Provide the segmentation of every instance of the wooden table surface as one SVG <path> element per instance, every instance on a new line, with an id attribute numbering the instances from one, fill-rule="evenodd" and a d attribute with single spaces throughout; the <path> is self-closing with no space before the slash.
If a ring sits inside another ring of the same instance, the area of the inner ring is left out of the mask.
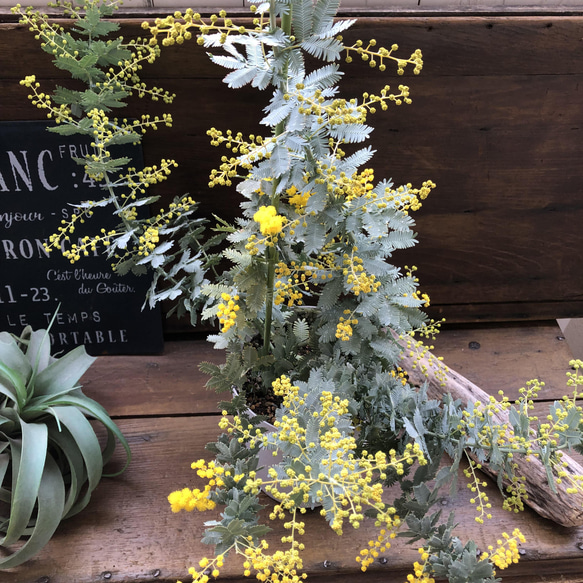
<path id="1" fill-rule="evenodd" d="M 222 398 L 204 389 L 205 379 L 196 366 L 202 360 L 220 362 L 222 355 L 201 340 L 167 342 L 162 356 L 101 357 L 84 377 L 85 393 L 101 402 L 116 420 L 132 446 L 133 458 L 130 468 L 120 477 L 102 479 L 88 507 L 79 515 L 64 522 L 40 555 L 20 567 L 0 573 L 1 583 L 110 583 L 191 581 L 186 569 L 213 550 L 200 543 L 204 521 L 215 518 L 216 512 L 171 514 L 166 498 L 171 490 L 196 484 L 190 462 L 205 455 L 204 445 L 219 432 L 217 402 Z M 436 342 L 436 353 L 443 356 L 447 364 L 492 394 L 501 389 L 512 399 L 527 380 L 536 377 L 546 383 L 536 408 L 565 394 L 565 374 L 571 354 L 556 323 L 445 330 Z M 501 533 L 518 526 L 526 536 L 520 563 L 500 573 L 504 583 L 569 582 L 583 581 L 583 528 L 566 529 L 541 518 L 529 510 L 515 516 L 496 507 L 493 518 L 482 526 L 474 522 L 475 512 L 470 502 L 462 477 L 456 498 L 444 497 L 440 502 L 446 514 L 454 508 L 459 522 L 457 533 L 461 539 L 474 538 L 482 549 L 494 543 Z M 397 538 L 390 550 L 365 573 L 360 572 L 354 557 L 374 534 L 374 525 L 365 525 L 338 538 L 316 512 L 306 516 L 305 554 L 304 565 L 311 581 L 403 583 L 418 555 L 416 548 Z M 241 575 L 239 559 L 228 558 L 219 580 L 238 581 Z M 493 483 L 487 489 L 495 508 L 501 499 Z M 281 534 L 277 523 L 268 540 L 277 541 Z"/>

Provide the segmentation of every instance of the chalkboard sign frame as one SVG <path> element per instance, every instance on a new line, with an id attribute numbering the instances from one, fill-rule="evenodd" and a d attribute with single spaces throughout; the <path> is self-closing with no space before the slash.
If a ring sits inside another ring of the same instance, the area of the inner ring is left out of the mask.
<path id="1" fill-rule="evenodd" d="M 0 122 L 0 330 L 19 334 L 24 326 L 29 325 L 36 329 L 46 328 L 58 309 L 51 331 L 55 351 L 67 351 L 83 343 L 91 355 L 116 354 L 150 354 L 162 352 L 163 346 L 161 309 L 143 308 L 146 292 L 151 283 L 151 276 L 117 275 L 111 269 L 110 262 L 99 249 L 72 265 L 59 251 L 46 252 L 42 245 L 74 211 L 71 205 L 85 200 L 102 198 L 99 185 L 88 177 L 74 158 L 82 157 L 91 151 L 90 140 L 84 136 L 62 136 L 46 129 L 52 124 L 36 121 Z M 117 219 L 106 209 L 102 209 L 102 214 L 76 231 L 74 238 L 115 226 Z M 140 146 L 120 146 L 119 154 L 129 157 L 135 167 L 143 163 Z"/>

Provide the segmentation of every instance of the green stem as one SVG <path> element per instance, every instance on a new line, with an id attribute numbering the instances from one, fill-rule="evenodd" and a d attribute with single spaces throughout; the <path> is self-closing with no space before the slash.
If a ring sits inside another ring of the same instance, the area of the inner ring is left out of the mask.
<path id="1" fill-rule="evenodd" d="M 266 303 L 263 342 L 262 356 L 269 354 L 272 322 L 273 314 L 274 292 L 275 270 L 278 257 L 278 253 L 276 247 L 268 247 L 266 251 L 267 267 Z"/>
<path id="2" fill-rule="evenodd" d="M 104 182 L 107 190 L 111 197 L 114 206 L 117 211 L 121 211 L 123 207 L 120 204 L 117 196 L 115 193 L 113 185 L 109 178 L 109 174 L 106 170 L 104 173 Z M 131 233 L 132 240 L 137 246 L 140 242 L 139 238 L 135 233 L 134 229 L 123 213 L 119 213 L 119 216 L 123 224 L 126 231 Z M 160 267 L 153 268 L 164 280 L 169 281 L 172 285 L 177 285 L 178 281 L 173 277 L 169 276 L 165 270 Z"/>
<path id="3" fill-rule="evenodd" d="M 272 324 L 274 296 L 275 270 L 279 255 L 275 245 L 266 249 L 265 256 L 267 263 L 267 275 L 265 305 L 265 315 L 262 354 L 264 356 L 269 355 Z M 287 14 L 282 15 L 281 22 L 281 27 L 288 37 L 291 33 L 291 5 Z M 270 5 L 270 25 L 273 31 L 276 27 L 275 1 L 271 0 Z M 276 209 L 278 208 L 278 199 L 277 190 L 279 179 L 273 181 L 273 190 L 271 200 Z M 274 136 L 276 137 L 282 134 L 285 130 L 285 120 L 283 120 L 274 128 Z M 283 76 L 287 82 L 287 64 L 283 71 Z"/>

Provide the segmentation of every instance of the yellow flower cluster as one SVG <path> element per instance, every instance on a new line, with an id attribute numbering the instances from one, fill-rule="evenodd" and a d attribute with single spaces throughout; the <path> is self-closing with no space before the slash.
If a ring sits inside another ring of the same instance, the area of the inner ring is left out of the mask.
<path id="1" fill-rule="evenodd" d="M 527 462 L 533 457 L 540 458 L 544 449 L 550 452 L 548 461 L 555 475 L 556 484 L 567 483 L 566 492 L 573 493 L 583 490 L 583 476 L 573 475 L 565 470 L 565 465 L 561 460 L 562 437 L 570 431 L 569 419 L 570 411 L 575 410 L 579 413 L 581 409 L 577 402 L 579 394 L 576 390 L 572 397 L 565 396 L 553 406 L 553 414 L 549 414 L 545 422 L 540 422 L 532 412 L 535 400 L 544 383 L 535 379 L 527 383 L 526 387 L 520 389 L 521 396 L 514 404 L 499 390 L 500 400 L 491 395 L 486 405 L 477 401 L 471 411 L 464 411 L 460 429 L 480 427 L 477 437 L 478 446 L 486 450 L 495 447 L 511 461 L 514 456 L 522 454 Z M 523 500 L 528 498 L 522 478 L 503 475 L 509 482 L 507 489 L 509 494 L 503 505 L 505 509 L 517 512 L 523 508 Z M 531 426 L 531 431 L 518 436 L 509 422 L 500 422 L 500 415 L 508 413 L 512 406 Z"/>
<path id="2" fill-rule="evenodd" d="M 108 246 L 119 236 L 123 235 L 125 231 L 109 230 L 101 229 L 98 235 L 81 237 L 77 243 L 67 244 L 75 231 L 78 223 L 82 224 L 93 215 L 93 207 L 98 204 L 94 201 L 87 201 L 88 208 L 78 209 L 71 217 L 69 221 L 63 220 L 56 233 L 50 235 L 48 242 L 43 245 L 48 253 L 55 249 L 60 249 L 65 257 L 73 264 L 83 256 L 87 256 L 91 253 L 97 253 L 99 245 Z M 136 244 L 136 253 L 141 256 L 148 256 L 156 247 L 159 242 L 159 229 L 164 225 L 169 224 L 171 220 L 190 210 L 196 202 L 188 196 L 177 203 L 171 203 L 168 210 L 161 209 L 156 216 L 144 221 L 142 235 L 134 234 L 134 240 Z M 122 221 L 127 224 L 138 219 L 137 210 L 130 202 L 136 198 L 135 189 L 139 188 L 139 183 L 128 179 L 128 175 L 123 175 L 119 180 L 126 180 L 132 189 L 133 194 L 120 196 L 126 199 L 127 206 L 122 206 L 118 214 Z M 154 166 L 134 174 L 144 180 L 143 185 L 152 184 L 170 172 L 170 166 L 177 165 L 171 160 L 163 160 L 160 169 Z M 128 245 L 126 254 L 118 259 L 122 259 L 131 253 Z M 117 268 L 114 263 L 113 269 Z"/>
<path id="3" fill-rule="evenodd" d="M 238 415 L 234 416 L 232 421 L 229 420 L 227 411 L 223 410 L 222 412 L 222 416 L 219 422 L 219 427 L 230 434 L 236 433 L 239 435 L 238 439 L 239 443 L 247 442 L 250 447 L 255 447 L 259 441 L 266 446 L 267 439 L 260 428 L 256 427 L 252 431 L 244 428 L 241 419 Z M 255 476 L 254 472 L 250 472 L 250 475 L 253 479 Z"/>
<path id="4" fill-rule="evenodd" d="M 222 486 L 224 482 L 221 476 L 225 473 L 223 468 L 217 465 L 212 461 L 208 463 L 202 458 L 191 464 L 191 468 L 197 470 L 197 476 L 208 480 L 208 484 L 205 485 L 204 490 L 186 488 L 173 492 L 168 496 L 168 500 L 171 505 L 172 512 L 178 512 L 181 510 L 191 511 L 196 510 L 203 511 L 215 508 L 215 503 L 209 497 L 213 487 L 218 486 Z"/>
<path id="5" fill-rule="evenodd" d="M 513 405 L 503 392 L 499 390 L 500 401 L 491 395 L 486 404 L 477 401 L 472 412 L 464 411 L 465 423 L 472 427 L 478 424 L 484 425 L 479 435 L 483 446 L 489 447 L 494 443 L 511 451 L 511 458 L 513 453 L 520 453 L 525 455 L 528 459 L 531 455 L 538 458 L 537 446 L 558 445 L 559 432 L 568 429 L 561 423 L 561 419 L 565 417 L 565 412 L 558 411 L 558 421 L 554 422 L 553 417 L 549 415 L 548 419 L 549 423 L 539 424 L 539 437 L 516 435 L 512 427 L 509 423 L 500 424 L 495 422 L 495 418 L 502 412 L 508 411 Z M 527 382 L 527 387 L 519 390 L 522 396 L 514 405 L 523 414 L 527 415 L 529 421 L 538 421 L 537 417 L 530 414 L 539 390 L 545 384 L 535 380 Z M 567 402 L 567 406 L 573 404 Z"/>
<path id="6" fill-rule="evenodd" d="M 407 215 L 409 210 L 416 211 L 420 209 L 423 201 L 427 198 L 433 189 L 436 188 L 436 184 L 430 180 L 423 181 L 421 188 L 415 188 L 409 183 L 396 189 L 386 188 L 384 200 L 393 204 Z"/>
<path id="7" fill-rule="evenodd" d="M 407 583 L 435 583 L 435 579 L 430 576 L 425 570 L 425 562 L 422 564 L 416 561 L 415 561 L 413 565 L 414 573 L 407 575 Z M 423 561 L 426 561 L 429 555 L 423 548 L 419 548 L 419 552 Z"/>
<path id="8" fill-rule="evenodd" d="M 207 134 L 211 139 L 211 146 L 217 146 L 222 145 L 236 154 L 248 154 L 257 157 L 250 160 L 260 159 L 266 155 L 268 151 L 266 146 L 273 141 L 272 139 L 263 137 L 258 135 L 250 134 L 247 139 L 244 139 L 243 134 L 239 132 L 233 136 L 232 130 L 226 130 L 225 134 L 220 130 L 213 127 L 207 130 Z"/>
<path id="9" fill-rule="evenodd" d="M 40 109 L 48 110 L 46 114 L 48 119 L 54 119 L 57 124 L 65 122 L 77 125 L 77 121 L 72 116 L 70 108 L 64 104 L 58 106 L 51 100 L 50 96 L 40 90 L 41 85 L 36 79 L 35 75 L 29 75 L 19 82 L 33 92 L 28 96 L 33 105 Z"/>
<path id="10" fill-rule="evenodd" d="M 278 215 L 275 207 L 271 205 L 267 206 L 261 206 L 258 211 L 254 214 L 253 219 L 259 224 L 261 233 L 264 235 L 273 236 L 281 232 L 286 221 L 286 218 L 281 215 Z"/>
<path id="11" fill-rule="evenodd" d="M 307 204 L 310 197 L 313 193 L 309 191 L 305 192 L 299 192 L 295 186 L 293 186 L 286 190 L 286 194 L 288 195 L 288 202 L 295 207 L 296 212 L 299 214 L 304 210 Z"/>
<path id="12" fill-rule="evenodd" d="M 216 579 L 220 573 L 219 569 L 224 565 L 224 555 L 220 554 L 211 561 L 205 557 L 199 561 L 199 566 L 203 571 L 199 571 L 193 567 L 188 570 L 193 579 L 193 583 L 208 583 L 211 577 Z"/>
<path id="13" fill-rule="evenodd" d="M 211 486 L 207 484 L 203 491 L 196 489 L 192 490 L 188 488 L 172 492 L 168 497 L 172 512 L 177 513 L 181 510 L 184 510 L 188 512 L 195 510 L 203 511 L 212 509 L 216 506 L 215 502 L 209 499 L 209 495 L 211 490 Z"/>
<path id="14" fill-rule="evenodd" d="M 309 493 L 317 485 L 317 496 L 333 499 L 332 507 L 320 510 L 323 516 L 328 516 L 333 530 L 341 535 L 344 521 L 348 520 L 354 528 L 358 528 L 364 517 L 365 506 L 374 509 L 378 525 L 392 532 L 401 524 L 394 508 L 386 506 L 382 500 L 383 485 L 375 478 L 386 479 L 386 470 L 390 468 L 399 475 L 403 475 L 405 466 L 415 463 L 426 464 L 425 458 L 418 445 L 409 443 L 399 458 L 393 449 L 388 457 L 380 451 L 373 455 L 365 451 L 358 458 L 355 454 L 356 444 L 353 435 L 343 435 L 338 428 L 338 421 L 341 416 L 348 414 L 349 401 L 324 390 L 319 398 L 320 408 L 312 413 L 319 425 L 319 444 L 306 442 L 306 429 L 299 424 L 297 413 L 305 408 L 306 393 L 301 393 L 288 377 L 282 376 L 273 383 L 274 394 L 283 397 L 283 405 L 289 412 L 275 423 L 279 439 L 298 446 L 302 452 L 295 460 L 305 464 L 303 473 L 287 468 L 288 479 L 279 479 L 274 469 L 270 470 L 271 482 L 264 482 L 265 490 L 281 502 L 283 508 L 293 508 L 290 495 L 303 494 L 304 503 L 309 502 Z M 321 472 L 315 472 L 310 465 L 308 452 L 318 445 L 329 454 L 321 460 Z"/>
<path id="15" fill-rule="evenodd" d="M 228 18 L 225 11 L 221 10 L 218 15 L 213 14 L 208 18 L 209 22 L 205 22 L 200 15 L 189 8 L 183 13 L 175 11 L 173 15 L 156 19 L 154 25 L 147 22 L 142 22 L 142 29 L 149 30 L 152 35 L 150 42 L 152 46 L 157 45 L 157 38 L 160 33 L 167 34 L 162 40 L 162 46 L 170 46 L 176 44 L 183 44 L 184 41 L 192 38 L 191 28 L 197 30 L 203 35 L 217 32 L 220 36 L 220 42 L 225 43 L 229 35 L 234 33 L 244 34 L 249 31 L 243 26 L 237 26 Z M 201 35 L 196 41 L 200 45 L 205 43 Z M 223 24 L 217 24 L 221 18 Z"/>
<path id="16" fill-rule="evenodd" d="M 70 237 L 75 231 L 78 222 L 83 224 L 86 218 L 90 218 L 93 214 L 93 201 L 88 201 L 90 207 L 76 210 L 72 215 L 70 221 L 62 220 L 61 225 L 56 233 L 50 235 L 48 241 L 43 244 L 45 250 L 49 253 L 54 249 L 60 249 L 65 257 L 73 264 L 80 259 L 82 255 L 87 256 L 90 252 L 95 252 L 99 243 L 108 244 L 110 236 L 112 237 L 116 235 L 116 231 L 105 232 L 105 228 L 101 230 L 102 236 L 92 237 L 85 236 L 79 239 L 77 243 L 70 244 L 68 249 L 66 244 L 70 242 Z"/>
<path id="17" fill-rule="evenodd" d="M 250 576 L 253 569 L 256 573 L 256 579 L 261 582 L 282 583 L 298 583 L 306 578 L 307 574 L 300 572 L 303 567 L 303 562 L 299 552 L 292 544 L 292 548 L 282 551 L 279 550 L 270 555 L 264 552 L 270 547 L 264 539 L 257 545 L 250 544 L 244 550 L 245 560 L 243 564 L 245 576 Z"/>
<path id="18" fill-rule="evenodd" d="M 111 238 L 119 234 L 114 230 L 107 232 L 102 228 L 102 235 L 98 235 L 93 237 L 87 236 L 78 239 L 78 243 L 71 243 L 69 248 L 65 247 L 64 241 L 69 241 L 69 237 L 64 237 L 60 242 L 63 255 L 70 263 L 74 263 L 80 260 L 82 256 L 87 257 L 91 253 L 96 254 L 98 250 L 98 245 L 109 246 Z M 56 246 L 56 240 L 52 238 L 56 235 L 52 235 L 49 239 L 49 244 L 45 245 L 45 249 L 50 250 L 50 245 Z"/>
<path id="19" fill-rule="evenodd" d="M 127 91 L 130 95 L 134 89 L 140 97 L 148 93 L 154 101 L 161 98 L 167 103 L 171 102 L 175 96 L 156 88 L 149 90 L 137 78 L 143 62 L 153 63 L 160 54 L 160 47 L 153 46 L 148 39 L 137 38 L 125 43 L 121 43 L 116 46 L 120 54 L 130 51 L 131 57 L 117 62 L 117 67 L 105 70 L 105 80 L 95 82 L 95 89 L 104 93 L 114 90 L 118 96 L 120 91 Z M 28 7 L 22 12 L 22 6 L 18 5 L 12 8 L 12 12 L 21 16 L 20 22 L 27 25 L 31 31 L 36 33 L 35 39 L 41 40 L 41 46 L 45 51 L 62 59 L 80 63 L 80 67 L 86 66 L 86 54 L 79 50 L 79 44 L 68 41 L 68 33 L 65 28 Z M 65 122 L 79 126 L 78 120 L 72 117 L 69 109 L 64 104 L 55 109 L 47 95 L 40 93 L 33 98 L 33 104 L 42 109 L 49 109 L 48 118 L 54 117 L 57 123 Z M 79 13 L 72 3 L 67 2 L 62 5 L 71 18 L 80 18 Z M 22 84 L 37 89 L 30 84 L 35 80 L 27 77 Z"/>
<path id="20" fill-rule="evenodd" d="M 379 195 L 373 191 L 371 184 L 365 184 L 365 189 L 357 187 L 352 189 L 352 193 L 346 191 L 346 187 L 338 188 L 338 192 L 343 193 L 346 197 L 346 202 L 353 205 L 353 212 L 360 211 L 366 212 L 371 204 L 376 208 L 380 210 L 387 208 L 389 205 L 397 209 L 406 214 L 411 210 L 415 211 L 421 208 L 423 199 L 424 201 L 436 186 L 431 180 L 423 182 L 422 187 L 418 189 L 409 184 L 394 189 L 390 187 L 386 187 L 383 194 Z M 359 206 L 354 206 L 357 201 Z"/>
<path id="21" fill-rule="evenodd" d="M 218 315 L 222 333 L 226 332 L 236 323 L 237 313 L 240 309 L 240 306 L 235 303 L 240 299 L 238 295 L 231 296 L 230 294 L 222 293 L 221 297 L 223 301 L 218 306 L 217 317 Z"/>
<path id="22" fill-rule="evenodd" d="M 336 329 L 336 338 L 344 341 L 349 341 L 353 334 L 353 330 L 352 326 L 358 324 L 358 319 L 353 318 L 350 310 L 345 310 L 344 314 L 350 314 L 349 318 L 340 317 Z"/>
<path id="23" fill-rule="evenodd" d="M 383 47 L 375 48 L 378 42 L 374 39 L 370 39 L 366 48 L 362 40 L 358 40 L 351 46 L 345 46 L 346 56 L 346 62 L 352 62 L 352 58 L 351 53 L 353 52 L 359 55 L 363 61 L 368 62 L 369 66 L 374 68 L 378 65 L 380 71 L 386 71 L 386 66 L 383 59 L 389 59 L 395 61 L 398 67 L 397 71 L 399 75 L 402 75 L 407 64 L 414 64 L 414 74 L 419 74 L 423 67 L 422 52 L 418 49 L 413 52 L 409 59 L 400 59 L 392 55 L 399 48 L 397 44 L 393 44 L 390 49 Z"/>
<path id="24" fill-rule="evenodd" d="M 139 171 L 134 168 L 128 168 L 126 172 L 120 175 L 118 180 L 115 184 L 121 183 L 128 189 L 128 193 L 123 193 L 119 198 L 124 199 L 135 200 L 140 195 L 145 194 L 147 188 L 152 185 L 157 184 L 167 179 L 171 173 L 172 169 L 178 166 L 175 160 L 170 160 L 162 159 L 159 168 L 156 164 L 150 167 L 146 167 Z M 193 200 L 188 196 L 181 200 L 179 206 L 187 207 L 182 210 L 188 210 L 188 206 L 194 204 Z M 172 212 L 172 206 L 178 206 L 174 203 L 170 204 Z M 162 209 L 158 215 L 163 213 Z"/>
<path id="25" fill-rule="evenodd" d="M 277 280 L 275 283 L 275 288 L 274 305 L 280 305 L 287 301 L 287 306 L 290 307 L 303 304 L 303 294 L 300 288 L 304 288 L 304 291 L 309 291 L 309 287 L 307 277 L 305 273 L 292 275 L 291 269 L 285 263 L 281 262 L 276 266 L 275 273 Z"/>
<path id="26" fill-rule="evenodd" d="M 242 154 L 243 156 L 222 157 L 220 168 L 211 170 L 209 187 L 213 187 L 217 185 L 228 186 L 232 184 L 232 178 L 236 176 L 239 167 L 251 171 L 253 162 L 265 159 L 269 159 L 271 155 L 269 145 L 274 142 L 274 138 L 264 138 L 261 136 L 256 136 L 251 134 L 246 141 L 240 132 L 233 136 L 232 131 L 228 129 L 225 136 L 222 131 L 212 128 L 206 131 L 211 139 L 211 145 L 215 146 L 224 145 L 235 154 Z"/>
<path id="27" fill-rule="evenodd" d="M 404 386 L 406 385 L 408 381 L 408 377 L 405 371 L 400 367 L 400 366 L 395 369 L 391 370 L 391 377 L 400 379 L 402 385 Z"/>
<path id="28" fill-rule="evenodd" d="M 202 458 L 191 464 L 191 468 L 197 470 L 197 476 L 210 480 L 209 484 L 212 486 L 216 485 L 221 486 L 223 482 L 220 476 L 224 475 L 224 469 L 213 461 L 208 463 Z"/>
<path id="29" fill-rule="evenodd" d="M 433 345 L 427 346 L 422 339 L 416 340 L 414 337 L 417 333 L 428 338 L 434 338 L 435 333 L 439 330 L 440 322 L 436 322 L 431 320 L 429 324 L 418 330 L 411 331 L 406 335 L 402 335 L 398 338 L 404 342 L 405 349 L 404 352 L 413 360 L 412 369 L 419 369 L 424 376 L 429 376 L 429 370 L 432 369 L 432 373 L 442 386 L 446 385 L 448 368 L 443 362 L 443 357 L 437 357 L 430 351 L 434 349 Z"/>
<path id="30" fill-rule="evenodd" d="M 370 540 L 368 543 L 368 548 L 362 549 L 359 556 L 356 557 L 356 562 L 360 563 L 361 567 L 361 571 L 365 572 L 368 568 L 380 554 L 385 552 L 389 549 L 391 545 L 388 539 L 393 539 L 397 536 L 395 531 L 388 532 L 382 528 L 376 540 Z"/>
<path id="31" fill-rule="evenodd" d="M 497 540 L 497 546 L 495 549 L 492 545 L 488 546 L 488 552 L 484 552 L 480 557 L 481 560 L 489 558 L 495 566 L 502 570 L 514 563 L 518 563 L 520 558 L 518 544 L 526 541 L 525 537 L 519 529 L 515 528 L 512 533 L 512 537 L 505 532 L 501 534 L 503 538 Z"/>
<path id="32" fill-rule="evenodd" d="M 477 464 L 471 460 L 469 462 L 469 467 L 464 469 L 464 475 L 470 480 L 466 487 L 475 495 L 470 500 L 470 504 L 475 505 L 479 516 L 475 517 L 475 521 L 483 525 L 484 518 L 490 519 L 492 516 L 489 511 L 491 508 L 491 504 L 487 495 L 481 488 L 485 488 L 488 485 L 486 481 L 481 480 L 475 472 L 476 469 L 481 469 L 481 464 Z"/>
<path id="33" fill-rule="evenodd" d="M 371 169 L 364 169 L 360 174 L 354 173 L 350 180 L 346 182 L 346 186 L 342 189 L 346 194 L 346 201 L 349 202 L 356 198 L 359 198 L 368 194 L 374 187 L 373 183 L 374 179 L 374 171 Z"/>
<path id="34" fill-rule="evenodd" d="M 283 262 L 279 262 L 276 266 L 275 274 L 276 278 L 275 287 L 275 297 L 274 301 L 277 306 L 286 302 L 288 306 L 299 305 L 303 304 L 303 294 L 302 290 L 307 293 L 310 289 L 310 285 L 314 286 L 325 281 L 333 278 L 333 272 L 337 270 L 334 255 L 330 253 L 322 253 L 314 260 L 307 262 L 298 263 L 292 260 L 289 265 Z"/>
<path id="35" fill-rule="evenodd" d="M 148 129 L 157 129 L 158 124 L 163 123 L 170 128 L 172 124 L 172 117 L 168 114 L 163 114 L 162 118 L 157 116 L 153 118 L 148 114 L 142 115 L 140 119 L 130 121 L 126 119 L 120 120 L 116 118 L 110 119 L 107 113 L 101 109 L 95 108 L 87 113 L 87 117 L 92 123 L 92 140 L 91 145 L 94 153 L 87 156 L 88 165 L 86 171 L 88 176 L 97 181 L 103 180 L 105 176 L 104 171 L 100 170 L 96 171 L 91 170 L 91 162 L 102 162 L 111 156 L 108 147 L 121 137 L 135 137 L 134 144 L 139 141 L 139 134 L 145 134 Z M 170 173 L 170 167 L 177 164 L 173 161 L 162 160 L 162 167 L 159 171 L 156 166 L 152 166 L 149 176 L 149 184 L 154 184 L 167 178 Z M 141 183 L 148 183 L 143 179 Z"/>
<path id="36" fill-rule="evenodd" d="M 355 247 L 352 251 L 351 255 L 347 254 L 343 254 L 343 274 L 346 278 L 346 282 L 355 296 L 365 293 L 377 292 L 381 285 L 381 282 L 376 280 L 375 274 L 367 274 L 364 269 L 362 259 L 354 254 L 359 250 Z"/>
<path id="37" fill-rule="evenodd" d="M 505 474 L 504 477 L 509 480 L 509 482 L 505 489 L 506 489 L 506 495 L 503 501 L 503 509 L 512 512 L 518 513 L 524 510 L 524 502 L 529 497 L 525 486 L 526 478 L 523 476 L 514 475 L 510 477 Z M 512 464 L 513 469 L 516 470 L 518 464 Z"/>
<path id="38" fill-rule="evenodd" d="M 579 386 L 583 386 L 583 376 L 580 372 L 583 367 L 583 361 L 579 359 L 574 359 L 569 362 L 569 366 L 576 372 L 566 372 L 568 379 L 567 386 L 571 386 L 575 387 Z M 575 391 L 574 395 L 575 399 L 579 394 Z"/>
<path id="39" fill-rule="evenodd" d="M 156 226 L 150 225 L 144 231 L 139 237 L 138 242 L 138 247 L 137 251 L 138 255 L 147 256 L 155 249 L 160 240 L 159 235 L 159 230 Z"/>
<path id="40" fill-rule="evenodd" d="M 423 306 L 425 307 L 429 307 L 430 305 L 430 298 L 428 294 L 426 293 L 422 293 L 418 290 L 416 290 L 411 296 L 416 300 L 420 300 L 423 302 Z"/>
<path id="41" fill-rule="evenodd" d="M 321 90 L 316 90 L 312 96 L 307 96 L 300 91 L 304 89 L 303 84 L 297 84 L 297 92 L 291 91 L 283 96 L 286 101 L 294 99 L 299 103 L 297 110 L 299 114 L 316 116 L 316 122 L 324 126 L 333 126 L 341 124 L 362 124 L 366 122 L 369 113 L 376 114 L 376 105 L 380 106 L 382 110 L 388 109 L 387 101 L 391 101 L 397 105 L 412 102 L 409 96 L 409 87 L 402 85 L 397 86 L 399 93 L 390 93 L 391 88 L 387 84 L 378 95 L 363 93 L 363 99 L 360 105 L 356 99 L 347 100 L 341 98 L 330 101 L 326 98 Z"/>

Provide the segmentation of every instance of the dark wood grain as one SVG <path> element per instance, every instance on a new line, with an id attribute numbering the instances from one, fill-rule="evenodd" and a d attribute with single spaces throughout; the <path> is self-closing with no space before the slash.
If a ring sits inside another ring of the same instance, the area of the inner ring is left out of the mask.
<path id="1" fill-rule="evenodd" d="M 452 321 L 517 320 L 575 316 L 583 312 L 583 272 L 579 267 L 583 210 L 583 148 L 580 86 L 583 79 L 582 17 L 483 17 L 364 18 L 344 36 L 350 41 L 360 37 L 375 37 L 381 44 L 399 43 L 403 55 L 421 47 L 427 64 L 418 78 L 408 73 L 402 78 L 372 70 L 361 62 L 345 68 L 346 76 L 342 86 L 345 95 L 359 95 L 364 87 L 373 91 L 388 83 L 406 82 L 411 88 L 414 104 L 378 114 L 372 120 L 376 128 L 371 141 L 378 153 L 373 160 L 377 178 L 390 177 L 397 183 L 433 180 L 439 186 L 416 216 L 420 245 L 395 256 L 395 263 L 417 264 L 423 288 L 433 298 L 433 314 L 448 317 Z M 178 94 L 171 108 L 135 99 L 124 114 L 172 112 L 176 121 L 174 131 L 163 129 L 144 138 L 145 161 L 153 164 L 162 157 L 175 157 L 180 165 L 172 179 L 158 188 L 165 204 L 175 194 L 190 192 L 201 204 L 201 213 L 207 216 L 214 212 L 229 219 L 236 215 L 239 200 L 232 189 L 207 190 L 207 176 L 224 151 L 209 147 L 206 131 L 209 126 L 258 133 L 257 122 L 269 96 L 248 89 L 228 90 L 220 80 L 222 73 L 193 42 L 166 50 L 157 64 L 143 70 L 145 78 Z M 33 71 L 49 88 L 65 76 L 53 68 L 28 31 L 13 23 L 0 26 L 0 119 L 37 119 L 42 116 L 30 104 L 17 79 Z M 122 33 L 129 38 L 141 34 L 140 20 L 122 20 Z"/>
<path id="2" fill-rule="evenodd" d="M 207 377 L 200 372 L 198 366 L 203 361 L 210 361 L 219 364 L 225 359 L 223 351 L 214 350 L 211 344 L 203 340 L 191 342 L 167 342 L 162 355 L 137 356 L 130 359 L 114 356 L 107 356 L 99 358 L 83 377 L 82 382 L 86 394 L 102 403 L 112 416 L 151 416 L 220 414 L 217 405 L 220 400 L 230 400 L 230 395 L 221 395 L 205 389 Z"/>
<path id="3" fill-rule="evenodd" d="M 217 402 L 228 399 L 228 395 L 217 394 L 204 388 L 208 378 L 197 369 L 200 362 L 209 361 L 218 364 L 224 362 L 224 352 L 213 349 L 211 344 L 202 338 L 192 341 L 167 341 L 162 355 L 125 357 L 117 356 L 100 357 L 81 380 L 86 394 L 102 403 L 113 417 L 129 416 L 208 415 L 218 414 Z M 572 355 L 557 324 L 553 322 L 526 325 L 493 325 L 477 327 L 445 328 L 433 342 L 435 354 L 443 357 L 448 365 L 491 394 L 496 394 L 501 389 L 511 399 L 518 399 L 520 388 L 535 377 L 546 383 L 539 397 L 540 401 L 559 399 L 566 393 L 566 375 Z"/>
<path id="4" fill-rule="evenodd" d="M 443 357 L 445 363 L 490 394 L 496 395 L 501 389 L 511 401 L 520 397 L 519 389 L 526 386 L 526 382 L 535 378 L 545 383 L 538 400 L 545 401 L 559 399 L 568 392 L 566 384 L 567 378 L 566 373 L 571 371 L 569 363 L 573 356 L 557 324 L 552 322 L 527 325 L 488 325 L 473 327 L 446 328 L 433 342 L 435 355 Z"/>

